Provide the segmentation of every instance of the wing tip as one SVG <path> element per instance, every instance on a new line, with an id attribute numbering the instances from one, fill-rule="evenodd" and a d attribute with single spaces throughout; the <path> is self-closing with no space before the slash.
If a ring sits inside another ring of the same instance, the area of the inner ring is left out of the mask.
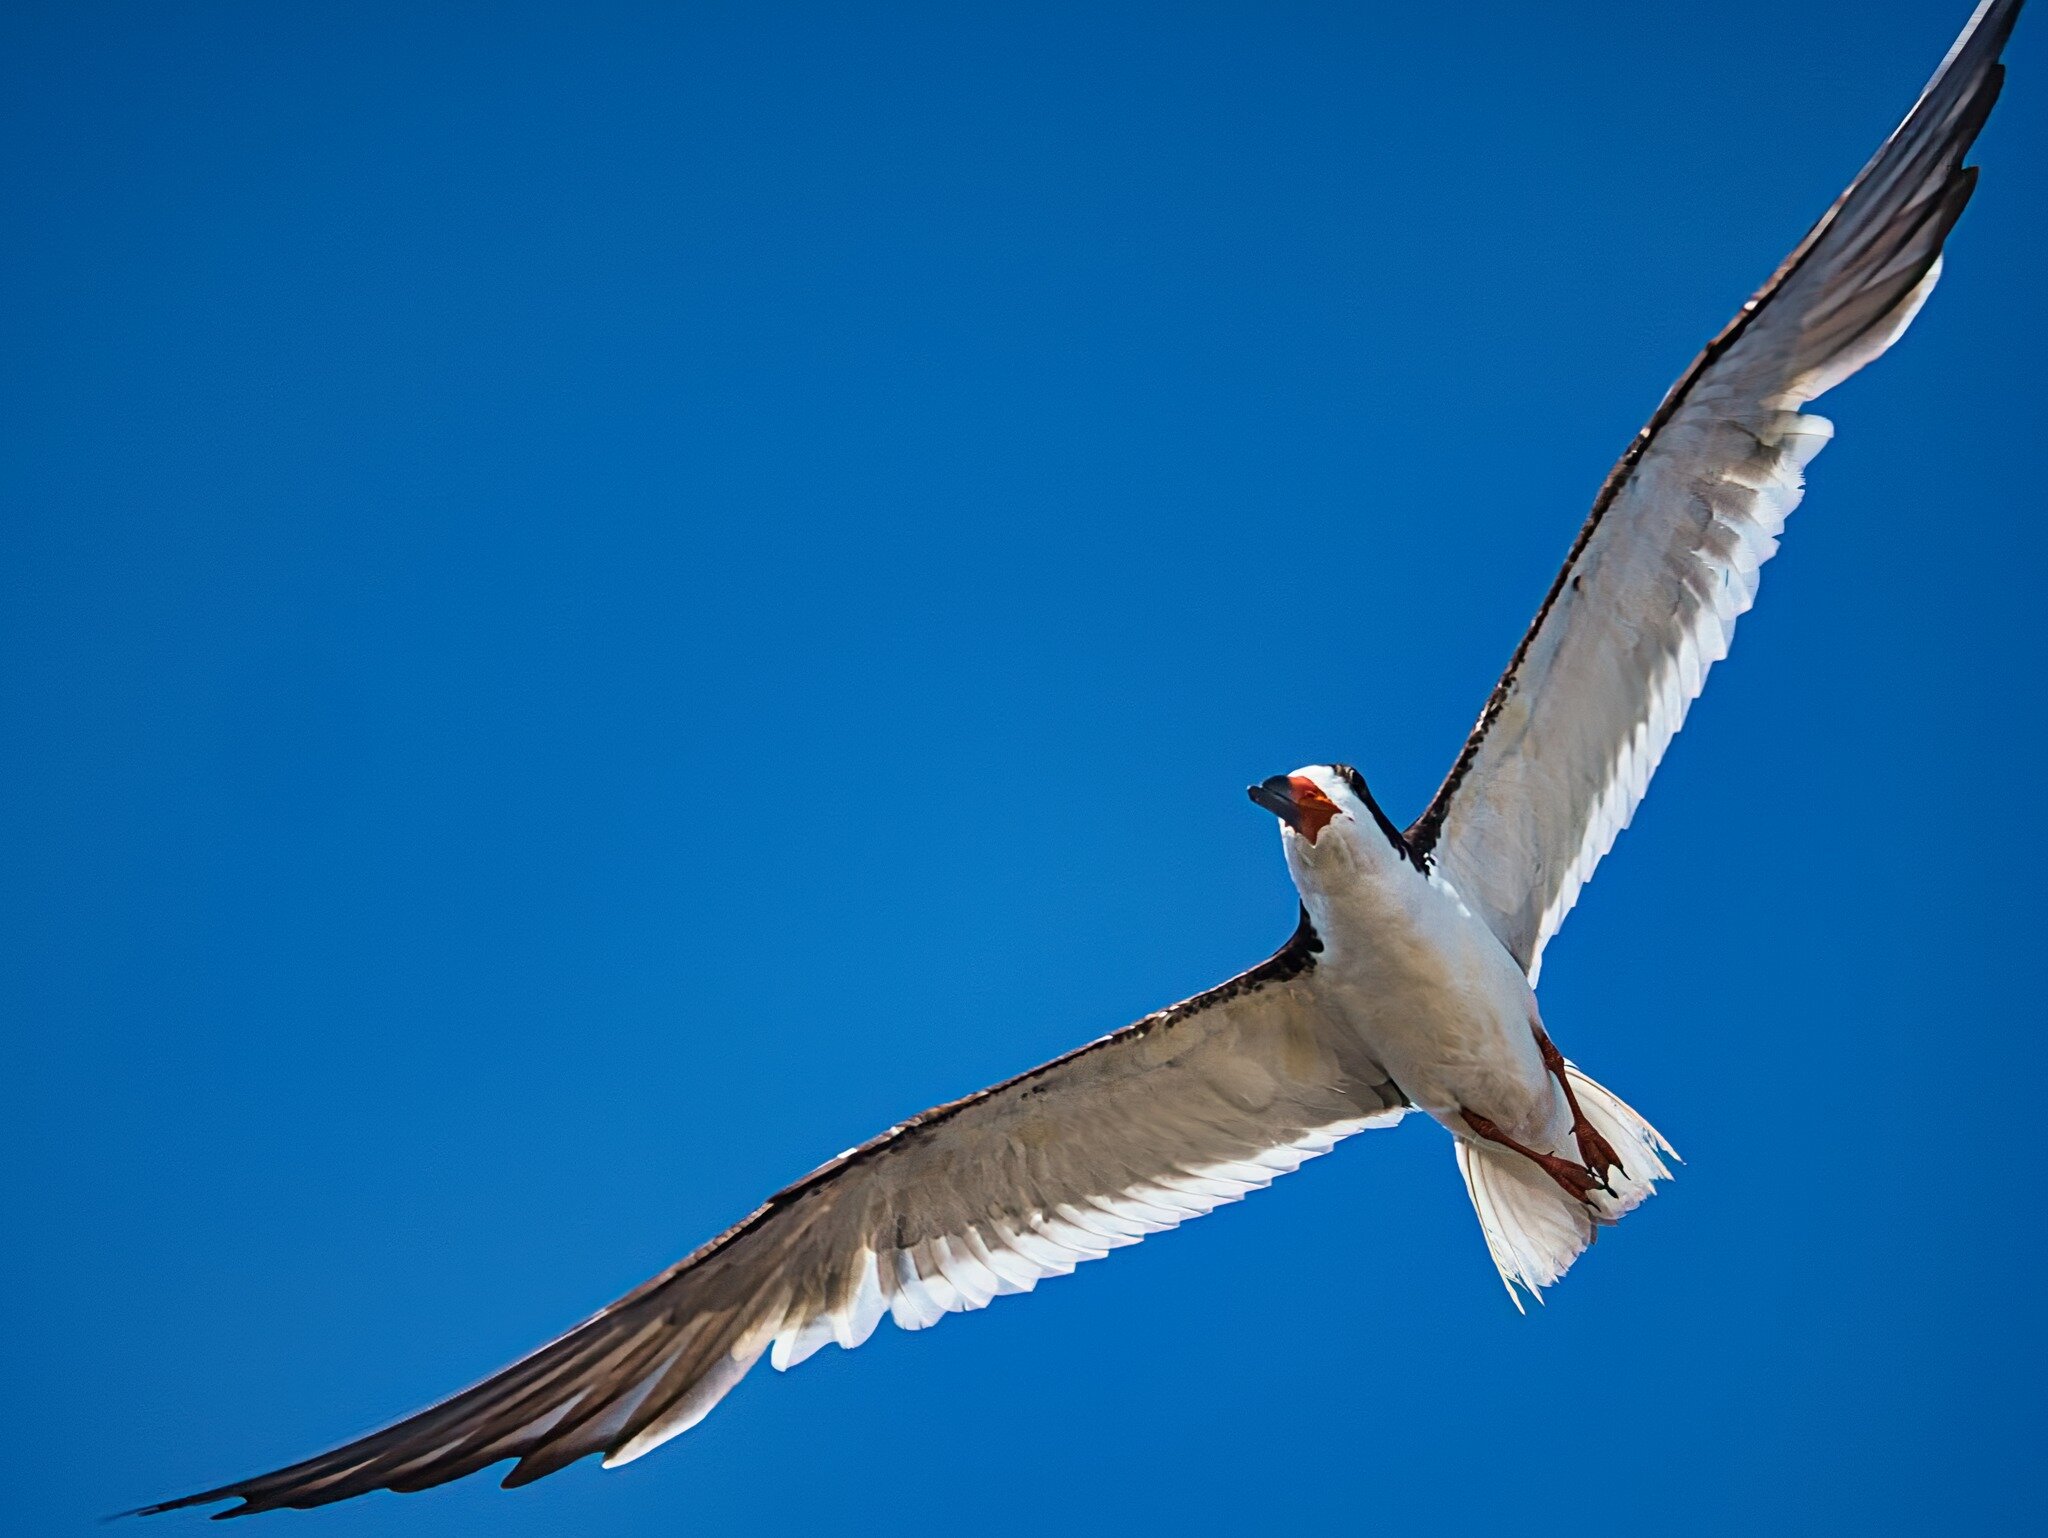
<path id="1" fill-rule="evenodd" d="M 250 1514 L 260 1509 L 238 1490 L 229 1487 L 171 1499 L 109 1514 L 98 1519 L 102 1526 L 132 1518 L 154 1516 L 178 1510 L 230 1501 L 240 1502 L 224 1510 L 209 1514 L 212 1521 Z"/>

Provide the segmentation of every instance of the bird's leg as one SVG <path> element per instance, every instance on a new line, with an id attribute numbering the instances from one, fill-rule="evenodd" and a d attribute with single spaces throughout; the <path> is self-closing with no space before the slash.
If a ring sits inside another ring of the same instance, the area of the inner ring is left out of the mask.
<path id="1" fill-rule="evenodd" d="M 1541 1168 L 1569 1194 L 1582 1203 L 1588 1203 L 1593 1190 L 1606 1188 L 1603 1180 L 1590 1168 L 1558 1155 L 1539 1152 L 1512 1139 L 1491 1119 L 1470 1110 L 1461 1110 L 1460 1115 L 1476 1135 L 1524 1155 Z"/>
<path id="2" fill-rule="evenodd" d="M 1532 1029 L 1544 1062 L 1562 1089 L 1573 1118 L 1573 1135 L 1586 1168 L 1596 1176 L 1595 1184 L 1610 1195 L 1614 1194 L 1606 1179 L 1606 1171 L 1612 1167 L 1627 1176 L 1627 1171 L 1610 1143 L 1595 1129 L 1583 1113 L 1571 1084 L 1563 1057 L 1539 1022 L 1532 1019 Z"/>

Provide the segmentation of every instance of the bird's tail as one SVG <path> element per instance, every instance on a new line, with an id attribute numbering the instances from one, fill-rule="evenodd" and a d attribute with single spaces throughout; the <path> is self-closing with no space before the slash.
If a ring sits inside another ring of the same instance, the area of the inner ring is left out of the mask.
<path id="1" fill-rule="evenodd" d="M 1660 1133 L 1618 1097 L 1567 1062 L 1566 1071 L 1581 1111 L 1619 1156 L 1623 1169 L 1605 1171 L 1613 1192 L 1593 1191 L 1589 1204 L 1575 1199 L 1532 1160 L 1497 1143 L 1460 1137 L 1455 1140 L 1457 1159 L 1492 1257 L 1518 1309 L 1523 1306 L 1518 1286 L 1540 1301 L 1540 1289 L 1557 1282 L 1592 1241 L 1598 1227 L 1613 1223 L 1655 1192 L 1655 1181 L 1672 1178 L 1662 1156 L 1678 1157 Z"/>

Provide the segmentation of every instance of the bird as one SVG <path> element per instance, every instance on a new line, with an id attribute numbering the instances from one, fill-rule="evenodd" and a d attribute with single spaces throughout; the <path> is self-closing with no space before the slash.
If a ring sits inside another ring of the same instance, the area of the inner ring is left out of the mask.
<path id="1" fill-rule="evenodd" d="M 1490 1257 L 1516 1306 L 1559 1281 L 1588 1246 L 1671 1178 L 1675 1152 L 1653 1125 L 1554 1046 L 1536 994 L 1545 947 L 1623 828 L 1746 609 L 1832 425 L 1804 408 L 1897 342 L 1940 279 L 1945 241 L 1975 190 L 1977 168 L 1962 164 L 2003 86 L 2001 55 L 2023 0 L 1983 0 L 1906 118 L 1785 260 L 1685 370 L 1607 476 L 1561 567 L 1441 784 L 1418 819 L 1397 826 L 1355 768 L 1333 761 L 1263 778 L 1247 794 L 1274 819 L 1299 902 L 1293 932 L 1272 956 L 1234 977 L 1006 1081 L 918 1114 L 818 1168 L 662 1273 L 502 1371 L 390 1426 L 284 1468 L 140 1508 L 133 1516 L 236 1501 L 216 1518 L 324 1505 L 378 1490 L 416 1492 L 515 1459 L 502 1484 L 520 1487 L 596 1453 L 608 1467 L 629 1463 L 696 1425 L 762 1360 L 787 1370 L 828 1344 L 858 1347 L 884 1319 L 920 1330 L 1237 1200 L 1355 1135 L 1421 1113 L 1447 1130 Z"/>

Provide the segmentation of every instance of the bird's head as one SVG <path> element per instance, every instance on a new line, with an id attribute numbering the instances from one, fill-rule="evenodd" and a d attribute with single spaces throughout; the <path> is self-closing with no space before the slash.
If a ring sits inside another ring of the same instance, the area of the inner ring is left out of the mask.
<path id="1" fill-rule="evenodd" d="M 1324 764 L 1303 767 L 1285 775 L 1276 775 L 1246 789 L 1251 801 L 1278 817 L 1289 863 L 1299 875 L 1308 868 L 1332 864 L 1381 863 L 1389 858 L 1412 861 L 1407 845 L 1373 799 L 1362 776 L 1348 765 Z"/>

